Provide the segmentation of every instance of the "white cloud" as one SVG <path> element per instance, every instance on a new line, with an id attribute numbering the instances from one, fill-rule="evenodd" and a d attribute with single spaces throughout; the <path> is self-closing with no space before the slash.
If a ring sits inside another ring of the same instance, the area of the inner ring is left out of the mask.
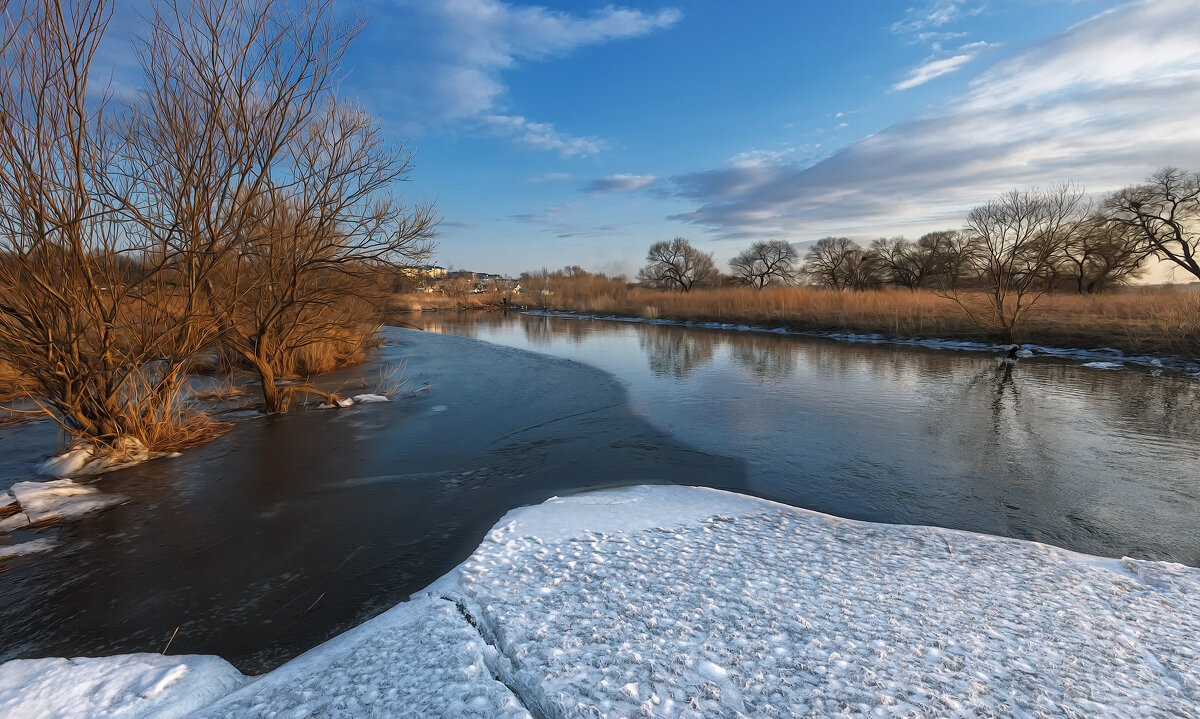
<path id="1" fill-rule="evenodd" d="M 494 0 L 393 0 L 399 12 L 384 6 L 377 8 L 369 29 L 374 42 L 387 45 L 375 54 L 382 59 L 368 69 L 364 88 L 376 103 L 387 103 L 387 115 L 399 118 L 406 131 L 418 131 L 435 124 L 465 123 L 513 137 L 518 143 L 531 148 L 557 151 L 567 157 L 597 153 L 603 145 L 594 138 L 577 138 L 556 129 L 551 123 L 531 121 L 508 108 L 503 74 L 525 61 L 540 61 L 567 54 L 581 47 L 643 36 L 675 25 L 683 17 L 678 10 L 667 9 L 651 12 L 609 6 L 582 17 L 538 6 L 521 7 Z M 390 62 L 390 48 L 402 48 L 403 65 Z"/>
<path id="2" fill-rule="evenodd" d="M 607 194 L 632 192 L 647 187 L 655 182 L 657 178 L 653 175 L 617 174 L 612 176 L 595 180 L 588 185 L 584 190 L 590 194 Z"/>
<path id="3" fill-rule="evenodd" d="M 578 157 L 592 155 L 601 151 L 605 145 L 600 139 L 592 137 L 574 137 L 559 132 L 552 123 L 544 123 L 532 122 L 521 116 L 505 115 L 486 115 L 481 118 L 482 123 L 495 135 L 512 138 L 519 145 L 533 149 L 556 151 L 564 157 Z"/>
<path id="4" fill-rule="evenodd" d="M 935 60 L 930 60 L 911 70 L 906 78 L 894 84 L 891 89 L 895 91 L 902 91 L 916 87 L 936 78 L 955 72 L 976 57 L 976 53 L 965 53 Z"/>
<path id="5" fill-rule="evenodd" d="M 945 107 L 881 131 L 820 162 L 738 163 L 673 178 L 678 195 L 698 202 L 695 210 L 675 217 L 727 236 L 806 236 L 916 232 L 942 225 L 956 226 L 970 207 L 1008 188 L 1073 180 L 1096 192 L 1138 181 L 1160 165 L 1196 163 L 1200 152 L 1200 42 L 1200 14 L 1185 0 L 1145 0 L 1099 15 L 978 75 L 966 92 Z"/>
<path id="6" fill-rule="evenodd" d="M 970 15 L 978 14 L 982 8 L 978 7 L 971 8 L 966 0 L 934 0 L 923 5 L 906 8 L 905 16 L 901 20 L 894 23 L 891 28 L 892 32 L 898 34 L 917 34 L 918 40 L 923 41 L 940 34 L 931 31 Z"/>

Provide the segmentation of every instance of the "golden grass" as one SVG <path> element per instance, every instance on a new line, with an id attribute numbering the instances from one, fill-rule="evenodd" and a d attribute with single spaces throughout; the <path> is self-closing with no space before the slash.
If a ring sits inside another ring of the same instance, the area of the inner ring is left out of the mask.
<path id="1" fill-rule="evenodd" d="M 389 310 L 398 311 L 447 310 L 452 309 L 478 309 L 494 304 L 498 301 L 489 293 L 476 294 L 472 293 L 460 296 L 437 293 L 414 293 L 393 294 L 389 300 Z"/>
<path id="2" fill-rule="evenodd" d="M 988 341 L 996 337 L 992 329 L 972 325 L 964 312 L 952 301 L 928 291 L 893 289 L 847 292 L 811 287 L 769 287 L 762 290 L 742 287 L 698 290 L 686 294 L 634 288 L 625 296 L 573 297 L 570 302 L 548 295 L 544 304 L 550 308 L 636 317 L 752 324 L 808 331 L 828 331 L 881 334 L 896 337 L 946 338 Z M 1186 351 L 1200 319 L 1200 294 L 1176 288 L 1130 289 L 1089 296 L 1062 293 L 1043 295 L 1020 331 L 1022 342 L 1053 346 L 1087 348 L 1112 347 L 1127 351 L 1165 353 Z M 967 294 L 963 299 L 969 303 L 983 303 L 983 296 Z"/>

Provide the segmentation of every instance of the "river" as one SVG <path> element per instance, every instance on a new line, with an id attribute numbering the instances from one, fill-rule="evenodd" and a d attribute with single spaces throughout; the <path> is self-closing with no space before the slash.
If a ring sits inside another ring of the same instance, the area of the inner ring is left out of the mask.
<path id="1" fill-rule="evenodd" d="M 387 341 L 368 365 L 328 377 L 329 386 L 371 387 L 389 367 L 401 366 L 416 394 L 391 403 L 248 420 L 204 447 L 104 476 L 96 485 L 130 502 L 49 533 L 56 550 L 20 559 L 0 574 L 0 659 L 161 651 L 172 636 L 170 653 L 218 653 L 246 672 L 262 672 L 402 600 L 460 562 L 508 509 L 594 487 L 651 482 L 712 485 L 854 519 L 951 527 L 1044 542 L 1087 553 L 1200 563 L 1200 382 L 1182 375 L 1137 369 L 1106 371 L 1063 360 L 1026 360 L 1007 366 L 991 355 L 764 334 L 505 313 L 438 312 L 403 317 L 428 332 L 386 328 Z M 55 446 L 55 430 L 43 423 L 0 430 L 0 477 L 20 481 Z"/>

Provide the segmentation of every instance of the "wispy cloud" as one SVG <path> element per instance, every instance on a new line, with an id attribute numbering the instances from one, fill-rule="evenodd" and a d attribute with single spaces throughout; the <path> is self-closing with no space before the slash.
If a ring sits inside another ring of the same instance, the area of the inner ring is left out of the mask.
<path id="1" fill-rule="evenodd" d="M 975 78 L 965 93 L 941 109 L 881 131 L 818 163 L 791 162 L 729 163 L 721 167 L 672 178 L 677 195 L 697 202 L 695 210 L 675 216 L 725 237 L 767 236 L 800 237 L 834 233 L 865 234 L 916 231 L 940 224 L 955 226 L 970 207 L 1010 187 L 1074 180 L 1097 192 L 1139 180 L 1156 167 L 1200 156 L 1200 42 L 1200 16 L 1190 3 L 1173 0 L 1143 0 L 1106 12 L 995 66 Z"/>
<path id="2" fill-rule="evenodd" d="M 592 155 L 601 151 L 605 146 L 604 141 L 594 137 L 575 137 L 559 132 L 552 123 L 532 122 L 521 116 L 505 115 L 487 115 L 481 118 L 482 123 L 495 135 L 512 138 L 518 145 L 532 149 L 555 151 L 564 157 L 576 157 Z"/>
<path id="3" fill-rule="evenodd" d="M 981 6 L 973 6 L 966 0 L 935 0 L 924 4 L 907 8 L 904 17 L 891 26 L 892 33 L 916 35 L 918 40 L 923 41 L 932 36 L 931 32 L 965 17 L 977 14 L 982 10 Z"/>
<path id="4" fill-rule="evenodd" d="M 421 131 L 433 125 L 464 123 L 489 133 L 507 136 L 525 147 L 555 151 L 567 157 L 595 154 L 604 147 L 597 138 L 575 136 L 556 129 L 552 123 L 530 120 L 508 107 L 504 74 L 527 61 L 541 61 L 565 55 L 581 47 L 643 36 L 675 25 L 683 16 L 677 9 L 665 9 L 654 12 L 608 6 L 583 17 L 539 6 L 517 6 L 496 0 L 394 0 L 394 8 L 378 7 L 371 28 L 373 41 L 404 49 L 402 65 L 386 59 L 372 59 L 365 78 L 374 102 L 387 104 L 388 116 L 397 117 L 407 131 Z M 390 53 L 379 53 L 378 58 L 398 57 Z"/>
<path id="5" fill-rule="evenodd" d="M 632 192 L 647 187 L 656 181 L 656 176 L 652 175 L 617 174 L 608 177 L 597 179 L 587 185 L 585 192 L 595 195 Z"/>
<path id="6" fill-rule="evenodd" d="M 982 51 L 991 46 L 985 42 L 977 42 L 960 47 L 957 54 L 948 57 L 937 59 L 931 59 L 912 69 L 904 79 L 894 84 L 891 89 L 895 91 L 902 91 L 922 85 L 936 78 L 955 72 L 976 58 Z"/>

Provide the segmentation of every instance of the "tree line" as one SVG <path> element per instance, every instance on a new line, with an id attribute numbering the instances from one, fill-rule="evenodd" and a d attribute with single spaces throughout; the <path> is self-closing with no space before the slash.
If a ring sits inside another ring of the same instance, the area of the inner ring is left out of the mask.
<path id="1" fill-rule="evenodd" d="M 360 344 L 371 334 L 379 270 L 419 262 L 429 254 L 437 218 L 431 204 L 405 205 L 390 189 L 412 172 L 413 149 L 384 135 L 376 118 L 336 95 L 344 55 L 364 23 L 335 13 L 332 0 L 199 0 L 151 5 L 132 39 L 143 83 L 130 99 L 117 102 L 93 80 L 105 74 L 93 65 L 112 16 L 109 1 L 1 0 L 0 58 L 0 352 L 30 385 L 30 396 L 69 433 L 106 445 L 131 436 L 156 449 L 194 441 L 206 418 L 185 401 L 187 377 L 200 353 L 215 348 L 224 362 L 256 373 L 268 411 L 285 411 L 293 398 L 318 389 L 280 380 L 312 369 L 314 353 L 332 344 Z"/>
<path id="2" fill-rule="evenodd" d="M 1046 189 L 1012 190 L 970 210 L 961 228 L 927 233 L 914 241 L 901 237 L 875 239 L 865 247 L 846 237 L 825 237 L 815 242 L 801 259 L 793 244 L 778 240 L 756 242 L 730 261 L 730 276 L 721 275 L 711 254 L 700 251 L 682 238 L 652 244 L 638 279 L 649 286 L 686 292 L 696 287 L 730 283 L 758 287 L 805 282 L 838 290 L 864 290 L 888 286 L 930 290 L 956 303 L 975 325 L 989 327 L 1008 341 L 1015 341 L 1018 326 L 1043 293 L 1065 290 L 1091 295 L 1127 283 L 1143 275 L 1152 257 L 1200 278 L 1200 174 L 1167 166 L 1143 181 L 1095 199 L 1070 183 Z"/>
<path id="3" fill-rule="evenodd" d="M 722 276 L 711 254 L 702 252 L 682 238 L 652 244 L 638 279 L 648 285 L 687 292 L 694 287 L 730 283 L 759 287 L 803 282 L 843 290 L 861 290 L 889 286 L 953 293 L 967 288 L 1021 292 L 1071 290 L 1083 294 L 1097 293 L 1142 277 L 1151 258 L 1166 261 L 1200 280 L 1200 174 L 1168 166 L 1142 182 L 1094 199 L 1073 186 L 1011 191 L 970 210 L 962 228 L 930 232 L 913 241 L 903 237 L 879 238 L 864 246 L 847 237 L 822 237 L 801 258 L 792 244 L 780 240 L 758 241 L 729 261 L 730 275 Z"/>

